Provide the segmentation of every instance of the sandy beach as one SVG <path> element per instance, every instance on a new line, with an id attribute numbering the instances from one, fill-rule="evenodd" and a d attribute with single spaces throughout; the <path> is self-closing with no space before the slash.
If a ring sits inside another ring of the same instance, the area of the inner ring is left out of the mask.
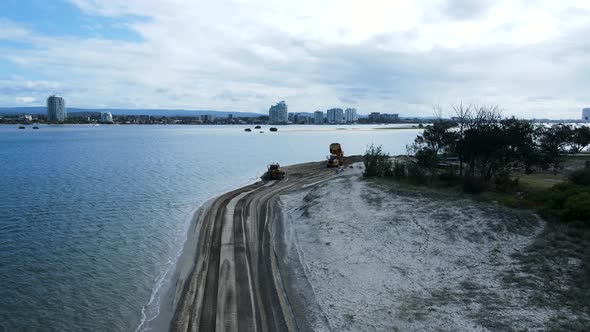
<path id="1" fill-rule="evenodd" d="M 510 210 L 496 205 L 477 203 L 469 200 L 381 187 L 362 179 L 363 166 L 359 157 L 348 158 L 349 165 L 339 170 L 325 168 L 325 161 L 285 167 L 286 177 L 280 181 L 261 181 L 222 195 L 201 207 L 187 244 L 195 254 L 184 265 L 177 284 L 171 331 L 410 331 L 417 330 L 468 331 L 546 329 L 588 319 L 588 313 L 572 304 L 549 300 L 539 302 L 537 292 L 555 279 L 546 270 L 565 271 L 564 276 L 575 276 L 581 263 L 574 258 L 555 262 L 540 269 L 529 261 L 533 257 L 547 257 L 547 253 L 535 245 L 546 240 L 546 223 L 531 212 Z M 579 286 L 563 277 L 563 294 Z M 538 283 L 531 286 L 530 278 Z"/>
<path id="2" fill-rule="evenodd" d="M 275 236 L 277 221 L 283 216 L 279 204 L 280 195 L 325 181 L 335 174 L 338 170 L 325 168 L 325 162 L 316 162 L 285 167 L 286 177 L 280 181 L 262 181 L 222 195 L 203 208 L 199 213 L 197 221 L 198 229 L 197 253 L 192 270 L 186 276 L 182 276 L 177 283 L 177 292 L 176 309 L 171 326 L 171 331 L 216 331 L 285 331 L 306 330 L 307 323 L 300 317 L 295 317 L 284 288 L 281 273 L 278 269 Z"/>

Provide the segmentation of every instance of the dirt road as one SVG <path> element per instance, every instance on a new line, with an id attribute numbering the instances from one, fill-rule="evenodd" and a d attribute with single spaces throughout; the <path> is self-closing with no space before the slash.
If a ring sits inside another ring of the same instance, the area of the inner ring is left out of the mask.
<path id="1" fill-rule="evenodd" d="M 293 331 L 298 329 L 282 285 L 272 235 L 276 219 L 280 218 L 279 195 L 291 190 L 299 189 L 325 180 L 337 171 L 325 168 L 325 162 L 298 164 L 285 168 L 286 176 L 283 180 L 260 182 L 222 195 L 200 213 L 199 217 L 200 229 L 195 267 L 183 285 L 183 289 L 171 327 L 171 331 Z"/>

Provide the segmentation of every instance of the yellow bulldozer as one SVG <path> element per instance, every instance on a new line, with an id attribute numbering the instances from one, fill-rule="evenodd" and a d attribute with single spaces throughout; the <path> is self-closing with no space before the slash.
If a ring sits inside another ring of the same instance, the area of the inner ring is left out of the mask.
<path id="1" fill-rule="evenodd" d="M 338 143 L 334 143 L 330 144 L 330 155 L 326 158 L 328 159 L 327 166 L 327 167 L 331 168 L 332 167 L 339 167 L 344 165 L 344 154 L 340 144 Z"/>

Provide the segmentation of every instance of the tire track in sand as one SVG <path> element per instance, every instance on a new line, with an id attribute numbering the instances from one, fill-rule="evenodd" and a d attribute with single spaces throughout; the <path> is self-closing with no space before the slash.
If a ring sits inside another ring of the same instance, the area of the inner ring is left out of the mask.
<path id="1" fill-rule="evenodd" d="M 286 176 L 282 181 L 259 182 L 222 195 L 200 213 L 198 220 L 201 224 L 195 265 L 188 278 L 181 283 L 180 295 L 170 331 L 295 331 L 297 327 L 287 296 L 283 289 L 274 246 L 273 228 L 280 215 L 279 196 L 285 192 L 320 183 L 335 173 L 334 169 L 326 169 L 324 162 L 295 165 L 285 168 Z"/>

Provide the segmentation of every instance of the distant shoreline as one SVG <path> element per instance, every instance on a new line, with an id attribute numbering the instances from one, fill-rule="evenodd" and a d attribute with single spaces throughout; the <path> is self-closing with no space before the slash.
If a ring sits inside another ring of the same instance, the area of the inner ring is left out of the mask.
<path id="1" fill-rule="evenodd" d="M 160 126 L 158 127 L 171 126 L 198 127 L 203 126 L 208 128 L 225 126 L 226 127 L 236 127 L 236 130 L 242 131 L 246 128 L 251 128 L 251 135 L 260 132 L 270 132 L 270 127 L 277 127 L 278 129 L 274 134 L 283 132 L 284 133 L 311 132 L 344 131 L 379 131 L 402 130 L 422 130 L 427 126 L 420 127 L 414 124 L 403 125 L 398 127 L 372 124 L 357 124 L 345 125 L 341 124 L 307 125 L 303 124 L 281 125 L 249 124 L 153 124 L 141 124 L 137 123 L 125 124 L 121 123 L 107 124 L 99 123 L 95 124 L 89 123 L 73 123 L 53 124 L 39 123 L 21 124 L 13 123 L 7 124 L 0 124 L 3 128 L 12 127 L 16 130 L 23 126 L 19 131 L 30 129 L 33 127 L 58 127 L 68 127 L 77 126 L 92 127 L 115 126 L 123 127 L 130 126 Z M 261 126 L 261 128 L 253 128 L 253 126 Z"/>
<path id="2" fill-rule="evenodd" d="M 22 125 L 26 126 L 39 125 L 57 126 L 70 125 L 89 125 L 87 126 L 102 125 L 108 126 L 111 125 L 140 125 L 144 126 L 159 125 L 175 125 L 198 126 L 275 126 L 281 128 L 296 126 L 317 127 L 328 126 L 332 127 L 345 126 L 373 126 L 377 129 L 385 130 L 392 129 L 421 129 L 416 124 L 428 125 L 431 122 L 407 122 L 383 124 L 373 123 L 362 123 L 348 124 L 344 123 L 338 124 L 332 124 L 328 123 L 322 124 L 281 124 L 279 125 L 275 124 L 253 123 L 232 123 L 234 124 L 226 123 L 104 123 L 96 122 L 98 123 L 78 122 L 57 123 L 35 122 L 20 122 L 0 123 L 0 125 L 4 125 L 8 126 L 15 125 Z M 391 126 L 393 125 L 405 125 L 402 127 L 381 127 L 384 126 Z"/>

